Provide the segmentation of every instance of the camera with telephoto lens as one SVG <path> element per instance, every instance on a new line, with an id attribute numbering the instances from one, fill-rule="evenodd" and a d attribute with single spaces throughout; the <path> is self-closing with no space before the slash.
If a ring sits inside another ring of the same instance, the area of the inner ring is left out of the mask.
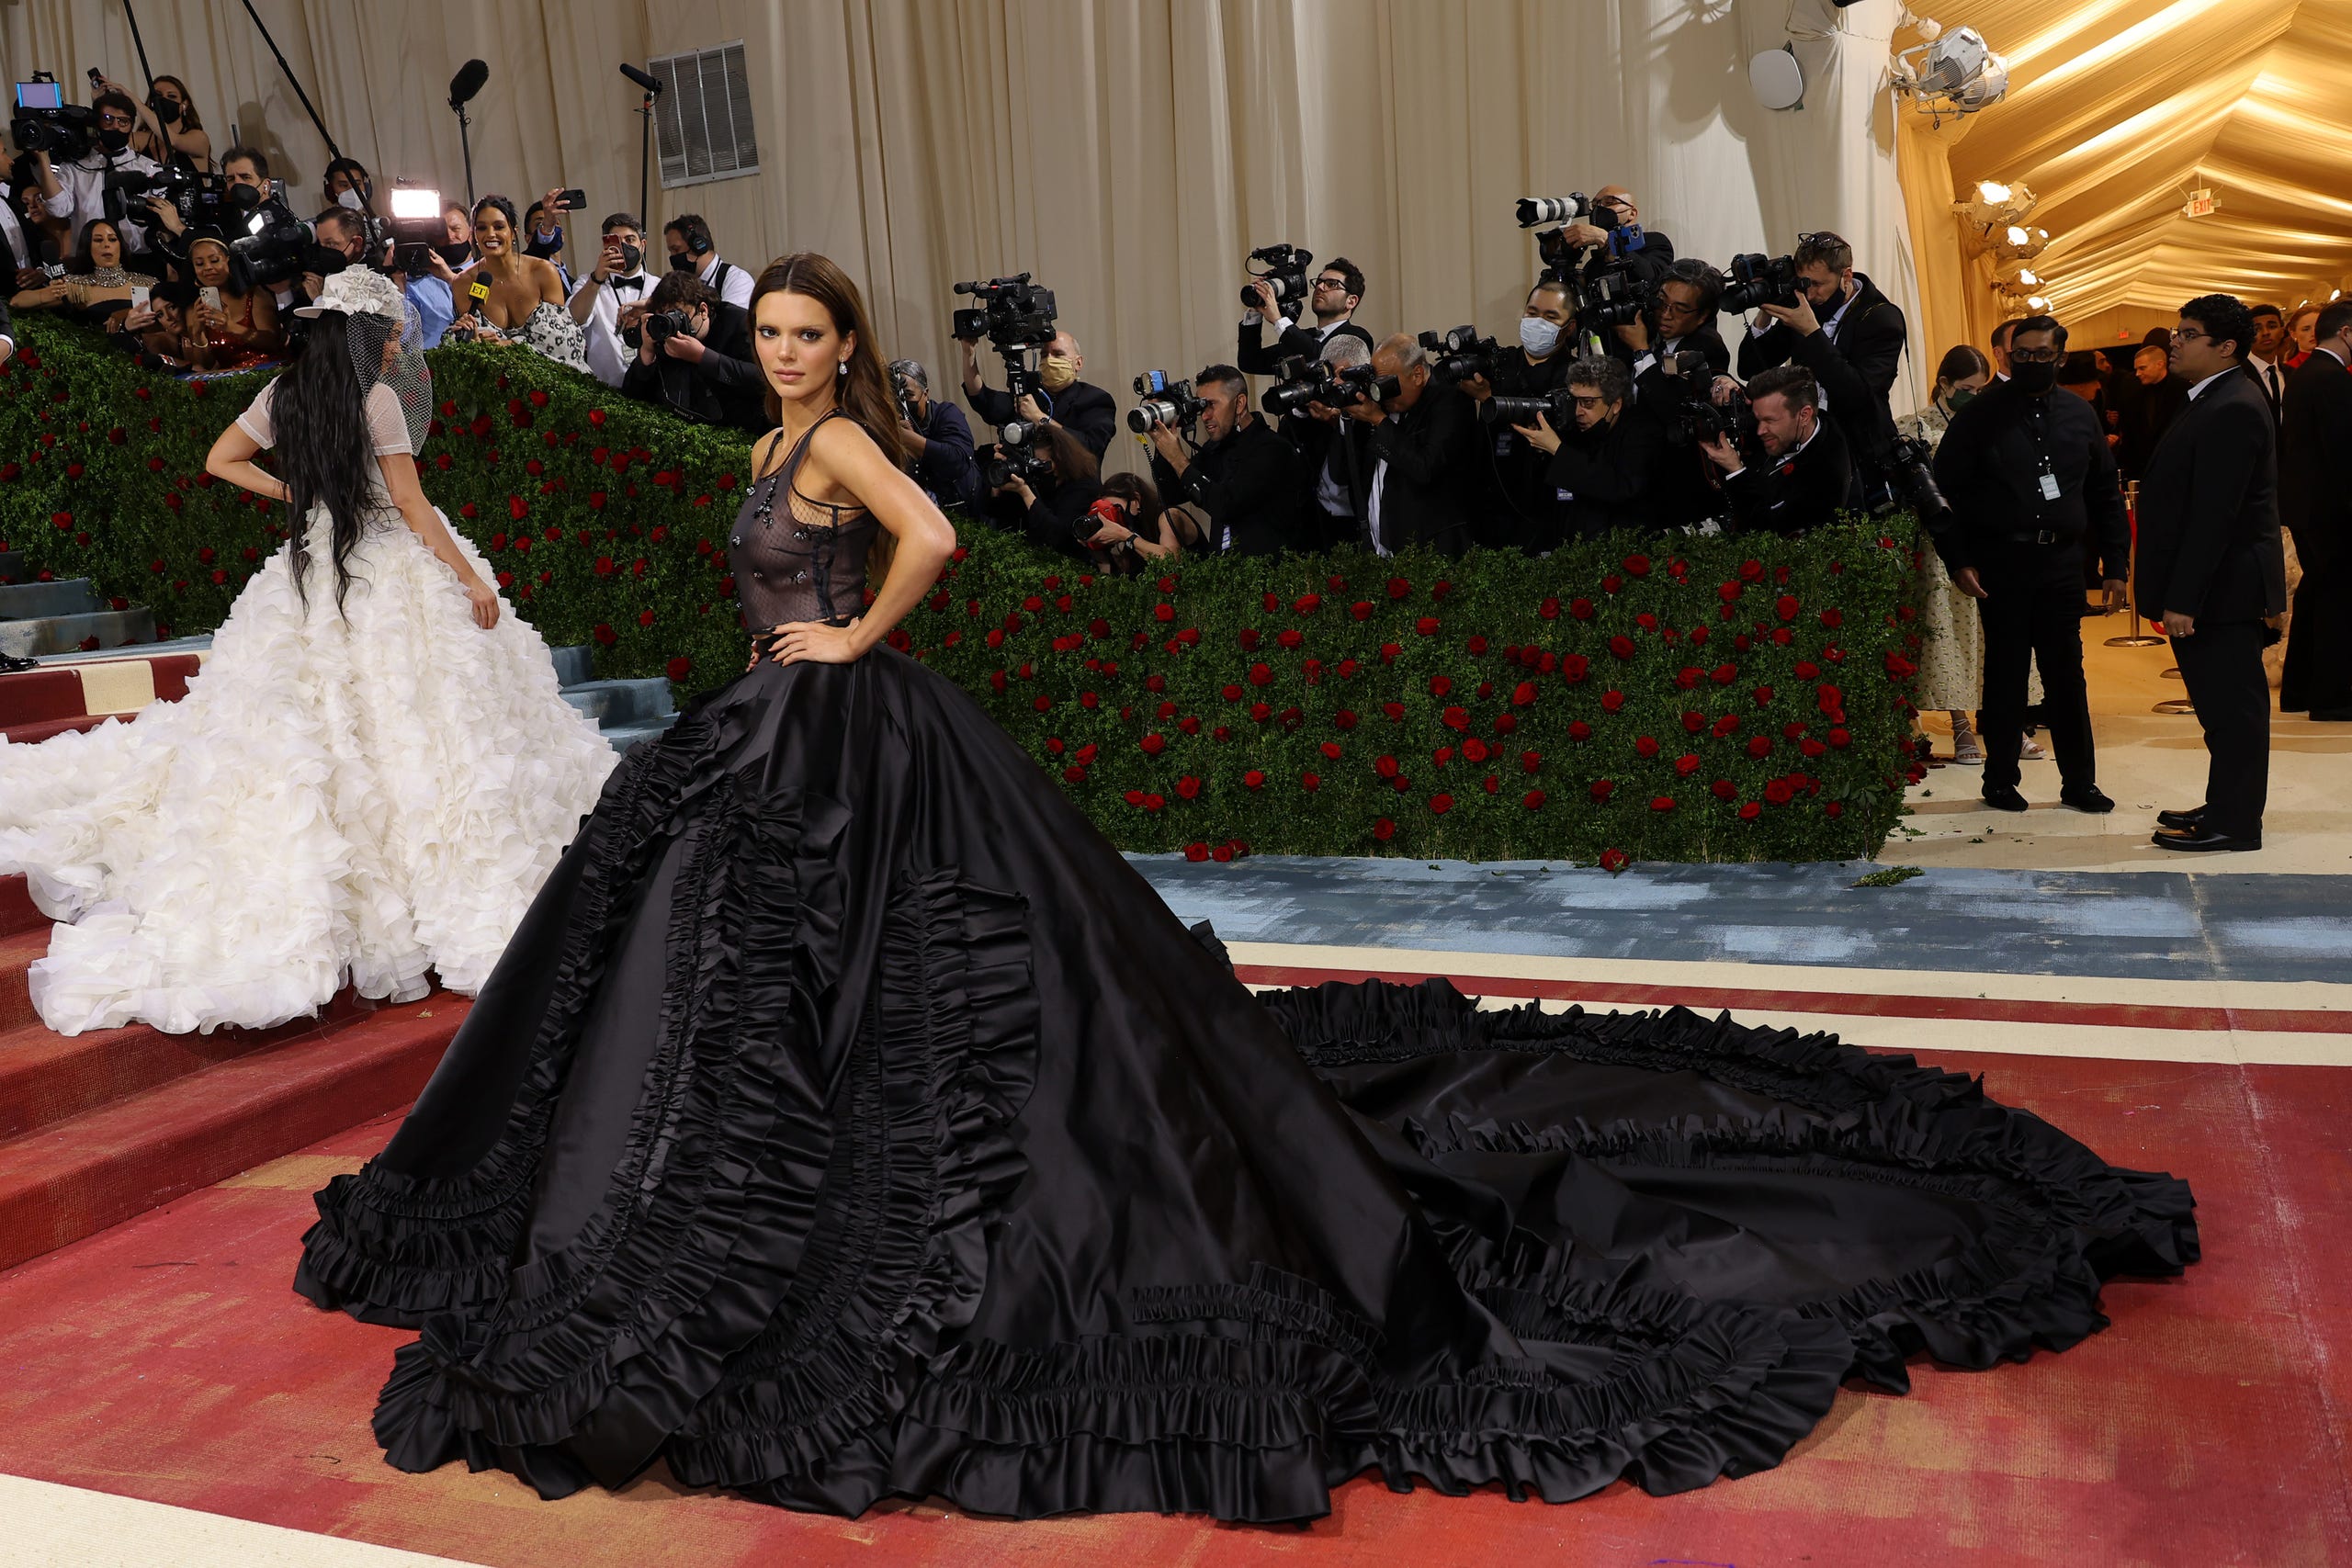
<path id="1" fill-rule="evenodd" d="M 1164 370 L 1149 370 L 1135 378 L 1133 385 L 1140 401 L 1126 416 L 1130 430 L 1141 435 L 1161 427 L 1175 429 L 1188 436 L 1207 404 L 1196 396 L 1192 381 L 1170 378 Z"/>
<path id="2" fill-rule="evenodd" d="M 1309 403 L 1321 403 L 1328 407 L 1337 407 L 1342 400 L 1337 389 L 1337 369 L 1327 361 L 1298 355 L 1287 356 L 1278 365 L 1276 384 L 1267 389 L 1258 405 L 1270 415 L 1282 416 L 1303 411 Z"/>
<path id="3" fill-rule="evenodd" d="M 1935 524 L 1952 511 L 1933 475 L 1933 448 L 1920 436 L 1904 436 L 1895 438 L 1866 466 L 1875 470 L 1880 482 L 1871 508 L 1875 514 L 1908 508 L 1922 524 Z"/>
<path id="4" fill-rule="evenodd" d="M 1720 310 L 1733 313 L 1743 313 L 1764 305 L 1794 306 L 1800 296 L 1800 283 L 1792 256 L 1769 257 L 1758 253 L 1735 255 L 1727 270 L 1727 281 L 1720 299 Z"/>
<path id="5" fill-rule="evenodd" d="M 1000 439 L 993 449 L 984 448 L 978 463 L 983 491 L 991 493 L 1018 479 L 1032 485 L 1053 476 L 1054 469 L 1042 451 L 1037 426 L 1015 420 L 999 426 Z"/>
<path id="6" fill-rule="evenodd" d="M 1464 325 L 1442 333 L 1425 331 L 1419 335 L 1419 343 L 1429 355 L 1431 376 L 1451 385 L 1474 377 L 1491 377 L 1519 347 L 1515 341 L 1508 350 L 1494 338 L 1478 338 L 1475 326 Z"/>
<path id="7" fill-rule="evenodd" d="M 1529 396 L 1492 396 L 1478 403 L 1478 417 L 1483 423 L 1533 426 L 1539 415 L 1546 419 L 1555 432 L 1572 430 L 1576 399 L 1565 385 L 1545 393 Z"/>
<path id="8" fill-rule="evenodd" d="M 1725 405 L 1716 405 L 1709 395 L 1694 395 L 1673 412 L 1676 429 L 1688 442 L 1708 446 L 1728 437 L 1751 462 L 1761 462 L 1762 447 L 1750 401 L 1744 391 L 1735 389 Z"/>
<path id="9" fill-rule="evenodd" d="M 1384 403 L 1398 395 L 1402 386 L 1397 377 L 1379 375 L 1370 363 L 1338 370 L 1331 379 L 1336 400 L 1328 405 L 1342 409 L 1359 402 Z"/>
<path id="10" fill-rule="evenodd" d="M 1056 334 L 1056 302 L 1052 291 L 1034 284 L 1026 272 L 1007 277 L 954 283 L 953 294 L 974 298 L 981 302 L 978 308 L 956 310 L 953 321 L 953 334 L 959 340 L 977 341 L 984 337 L 1001 353 L 1011 354 L 1048 344 Z"/>
<path id="11" fill-rule="evenodd" d="M 54 161 L 74 162 L 86 155 L 97 144 L 98 113 L 93 107 L 65 103 L 61 86 L 50 72 L 37 71 L 30 81 L 17 84 L 14 113 L 8 132 L 18 152 L 28 154 L 45 152 Z"/>
<path id="12" fill-rule="evenodd" d="M 1518 222 L 1522 229 L 1543 229 L 1537 236 L 1540 259 L 1544 263 L 1541 276 L 1546 281 L 1569 282 L 1585 252 L 1593 247 L 1580 247 L 1570 243 L 1566 226 L 1581 222 L 1607 231 L 1619 226 L 1615 209 L 1598 207 L 1584 193 L 1573 193 L 1564 197 L 1545 198 L 1523 197 L 1517 202 Z"/>
<path id="13" fill-rule="evenodd" d="M 1250 275 L 1267 287 L 1276 305 L 1295 318 L 1311 290 L 1306 275 L 1313 261 L 1312 253 L 1287 243 L 1257 248 L 1249 254 L 1249 261 L 1256 265 Z M 1259 305 L 1255 288 L 1244 288 L 1240 297 L 1242 305 L 1254 309 Z"/>

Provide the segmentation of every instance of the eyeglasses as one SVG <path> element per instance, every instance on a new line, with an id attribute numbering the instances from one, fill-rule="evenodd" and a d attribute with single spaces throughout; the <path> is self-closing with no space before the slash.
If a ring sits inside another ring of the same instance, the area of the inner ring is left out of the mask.
<path id="1" fill-rule="evenodd" d="M 1597 410 L 1606 405 L 1606 399 L 1602 394 L 1580 395 L 1571 393 L 1572 400 L 1577 408 L 1589 410 Z"/>
<path id="2" fill-rule="evenodd" d="M 135 122 L 133 117 L 126 116 L 116 110 L 109 109 L 101 115 L 100 123 L 103 127 L 109 129 L 127 130 L 131 128 Z"/>
<path id="3" fill-rule="evenodd" d="M 2013 350 L 2010 356 L 2014 363 L 2039 364 L 2056 363 L 2064 357 L 2064 351 L 2052 348 L 2038 350 Z"/>
<path id="4" fill-rule="evenodd" d="M 2175 344 L 2200 341 L 2212 341 L 2211 334 L 2192 329 L 2178 329 L 2173 333 L 2172 337 Z"/>
<path id="5" fill-rule="evenodd" d="M 1346 287 L 1346 281 L 1340 278 L 1331 277 L 1319 277 L 1315 280 L 1315 288 L 1330 288 L 1344 291 Z"/>

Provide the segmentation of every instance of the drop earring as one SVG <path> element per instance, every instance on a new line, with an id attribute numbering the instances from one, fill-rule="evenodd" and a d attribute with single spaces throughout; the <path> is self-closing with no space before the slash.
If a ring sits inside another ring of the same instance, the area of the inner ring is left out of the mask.
<path id="1" fill-rule="evenodd" d="M 847 373 L 847 365 L 845 360 L 837 362 L 837 376 L 845 377 Z"/>

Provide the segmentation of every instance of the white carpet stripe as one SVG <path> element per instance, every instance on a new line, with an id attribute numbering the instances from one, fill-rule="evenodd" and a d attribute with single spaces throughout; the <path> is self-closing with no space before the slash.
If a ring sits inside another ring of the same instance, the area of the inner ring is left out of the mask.
<path id="1" fill-rule="evenodd" d="M 472 1568 L 451 1560 L 15 1476 L 0 1475 L 0 1564 L 9 1568 Z"/>

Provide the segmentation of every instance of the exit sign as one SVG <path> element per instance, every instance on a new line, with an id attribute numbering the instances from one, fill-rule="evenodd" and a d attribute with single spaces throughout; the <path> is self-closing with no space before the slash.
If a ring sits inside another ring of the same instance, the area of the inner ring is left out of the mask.
<path id="1" fill-rule="evenodd" d="M 2216 210 L 2217 203 L 2212 190 L 2206 188 L 2191 191 L 2183 210 L 2184 215 L 2190 218 L 2198 218 L 2211 215 Z"/>

